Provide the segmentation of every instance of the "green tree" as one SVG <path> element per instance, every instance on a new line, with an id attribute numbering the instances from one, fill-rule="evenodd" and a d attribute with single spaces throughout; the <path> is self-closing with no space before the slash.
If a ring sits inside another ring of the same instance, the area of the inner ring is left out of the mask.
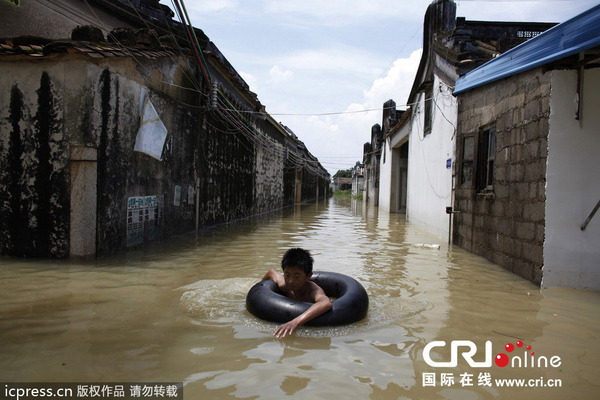
<path id="1" fill-rule="evenodd" d="M 350 168 L 346 170 L 338 170 L 333 177 L 334 178 L 344 178 L 344 177 L 348 178 L 352 177 L 352 168 Z"/>

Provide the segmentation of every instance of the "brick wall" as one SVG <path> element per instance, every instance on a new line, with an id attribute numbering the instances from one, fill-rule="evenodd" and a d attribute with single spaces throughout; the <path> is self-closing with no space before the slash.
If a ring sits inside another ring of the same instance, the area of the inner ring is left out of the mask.
<path id="1" fill-rule="evenodd" d="M 550 86 L 550 74 L 544 74 L 541 69 L 536 69 L 477 88 L 459 95 L 457 150 L 458 164 L 455 200 L 455 210 L 461 212 L 454 219 L 454 243 L 484 257 L 537 284 L 541 282 L 545 220 L 545 186 Z M 478 193 L 472 182 L 463 183 L 460 178 L 464 164 L 462 143 L 465 136 L 474 135 L 476 144 L 481 127 L 496 126 L 496 142 L 492 190 Z"/>

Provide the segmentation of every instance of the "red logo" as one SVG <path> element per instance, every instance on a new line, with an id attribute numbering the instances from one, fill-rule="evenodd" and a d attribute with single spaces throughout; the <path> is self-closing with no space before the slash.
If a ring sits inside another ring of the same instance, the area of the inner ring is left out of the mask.
<path id="1" fill-rule="evenodd" d="M 553 356 L 549 359 L 544 356 L 535 357 L 535 353 L 529 345 L 525 346 L 522 340 L 518 340 L 515 344 L 511 343 L 507 343 L 505 346 L 505 351 L 512 354 L 515 349 L 515 345 L 517 349 L 523 349 L 523 356 L 513 354 L 512 357 L 505 353 L 500 353 L 495 356 L 494 361 L 497 366 L 502 367 L 506 367 L 510 362 L 511 367 L 538 367 L 536 368 L 552 366 L 553 367 L 557 367 L 561 365 L 561 360 L 559 356 Z"/>

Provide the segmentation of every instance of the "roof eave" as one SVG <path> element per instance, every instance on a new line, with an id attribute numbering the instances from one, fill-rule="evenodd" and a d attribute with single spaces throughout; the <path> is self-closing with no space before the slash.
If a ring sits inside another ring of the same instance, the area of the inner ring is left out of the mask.
<path id="1" fill-rule="evenodd" d="M 585 51 L 600 45 L 600 4 L 550 29 L 491 60 L 463 76 L 457 80 L 453 94 L 456 95 L 506 77 L 538 67 Z"/>

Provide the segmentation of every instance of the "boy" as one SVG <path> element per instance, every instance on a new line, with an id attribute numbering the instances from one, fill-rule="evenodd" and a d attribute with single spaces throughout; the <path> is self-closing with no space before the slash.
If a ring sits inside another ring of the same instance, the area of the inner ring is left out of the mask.
<path id="1" fill-rule="evenodd" d="M 321 287 L 308 279 L 312 276 L 313 259 L 308 251 L 300 248 L 293 248 L 286 251 L 282 259 L 281 263 L 283 274 L 279 273 L 273 269 L 269 270 L 261 280 L 271 280 L 276 282 L 282 292 L 288 297 L 294 300 L 315 303 L 303 313 L 292 320 L 280 326 L 274 331 L 273 335 L 280 338 L 292 333 L 300 326 L 309 321 L 328 311 L 332 308 L 331 302 Z"/>

